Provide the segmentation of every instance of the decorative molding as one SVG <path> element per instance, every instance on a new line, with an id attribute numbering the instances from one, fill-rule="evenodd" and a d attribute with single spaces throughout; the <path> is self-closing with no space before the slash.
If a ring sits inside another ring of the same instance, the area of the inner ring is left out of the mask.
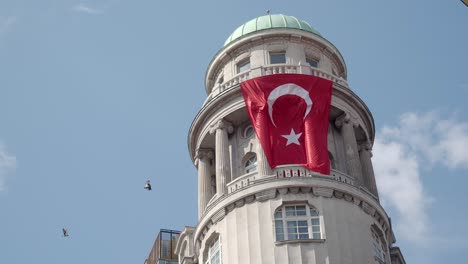
<path id="1" fill-rule="evenodd" d="M 358 125 L 357 119 L 353 117 L 348 113 L 345 113 L 341 115 L 335 120 L 335 125 L 337 128 L 341 128 L 343 125 L 344 124 L 350 124 L 354 127 L 357 127 Z"/>
<path id="2" fill-rule="evenodd" d="M 212 159 L 214 156 L 214 152 L 212 149 L 204 148 L 198 148 L 196 151 L 194 159 L 196 161 L 194 162 L 195 166 L 199 166 L 198 165 L 199 160 L 205 158 Z"/>
<path id="3" fill-rule="evenodd" d="M 210 128 L 210 134 L 214 134 L 218 129 L 226 129 L 226 132 L 229 134 L 233 133 L 234 129 L 234 128 L 231 122 L 229 122 L 221 118 L 222 119 L 218 119 Z"/>
<path id="4" fill-rule="evenodd" d="M 352 202 L 353 200 L 353 196 L 349 194 L 344 194 L 344 199 L 349 202 Z"/>
<path id="5" fill-rule="evenodd" d="M 328 188 L 319 187 L 315 187 L 311 190 L 313 190 L 314 195 L 319 196 L 321 196 L 327 198 L 331 198 L 333 195 L 333 191 L 335 190 Z"/>
<path id="6" fill-rule="evenodd" d="M 371 205 L 366 202 L 363 201 L 362 203 L 362 207 L 364 211 L 365 212 L 370 215 L 373 216 L 375 216 L 376 209 L 371 206 Z"/>
<path id="7" fill-rule="evenodd" d="M 226 209 L 224 208 L 223 208 L 219 210 L 211 217 L 211 222 L 214 224 L 218 223 L 221 220 L 225 217 L 226 213 Z"/>
<path id="8" fill-rule="evenodd" d="M 277 190 L 275 189 L 271 189 L 269 190 L 263 191 L 256 194 L 255 195 L 256 200 L 260 202 L 266 201 L 272 199 L 274 199 L 276 196 Z"/>
<path id="9" fill-rule="evenodd" d="M 299 193 L 300 188 L 298 187 L 290 187 L 289 190 L 292 194 L 296 194 Z"/>

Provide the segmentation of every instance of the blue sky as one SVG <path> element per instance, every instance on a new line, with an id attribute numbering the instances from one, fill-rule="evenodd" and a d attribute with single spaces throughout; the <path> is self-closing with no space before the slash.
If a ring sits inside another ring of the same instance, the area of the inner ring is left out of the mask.
<path id="1" fill-rule="evenodd" d="M 373 157 L 382 202 L 391 217 L 398 242 L 408 263 L 464 262 L 468 246 L 468 232 L 465 225 L 468 212 L 464 199 L 468 168 L 468 57 L 468 9 L 459 1 L 337 1 L 168 1 L 72 0 L 14 1 L 0 0 L 0 263 L 12 264 L 32 261 L 39 263 L 143 263 L 160 228 L 177 229 L 196 224 L 196 171 L 189 158 L 186 140 L 189 127 L 204 99 L 204 76 L 208 63 L 237 26 L 266 12 L 288 14 L 307 21 L 340 50 L 346 60 L 351 88 L 365 101 L 373 114 L 378 132 Z M 153 182 L 153 192 L 145 192 L 142 187 L 148 178 Z M 61 237 L 61 227 L 69 228 L 70 238 Z"/>

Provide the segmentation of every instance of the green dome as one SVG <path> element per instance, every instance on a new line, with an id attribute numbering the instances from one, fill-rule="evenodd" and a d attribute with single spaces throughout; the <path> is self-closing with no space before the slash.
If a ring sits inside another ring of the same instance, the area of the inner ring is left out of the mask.
<path id="1" fill-rule="evenodd" d="M 313 28 L 305 21 L 297 19 L 296 17 L 279 14 L 275 14 L 273 15 L 267 15 L 258 17 L 247 22 L 242 25 L 235 30 L 227 39 L 224 44 L 224 47 L 233 41 L 253 32 L 270 29 L 277 28 L 297 29 L 313 33 L 314 34 L 320 35 L 318 31 Z"/>

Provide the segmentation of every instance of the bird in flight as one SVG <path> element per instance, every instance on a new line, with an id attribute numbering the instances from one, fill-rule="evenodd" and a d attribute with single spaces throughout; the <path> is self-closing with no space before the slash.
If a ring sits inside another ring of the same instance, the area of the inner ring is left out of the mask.
<path id="1" fill-rule="evenodd" d="M 148 190 L 149 191 L 153 190 L 152 189 L 150 182 L 150 180 L 147 180 L 146 185 L 145 183 L 144 189 Z"/>
<path id="2" fill-rule="evenodd" d="M 68 230 L 64 228 L 62 228 L 63 236 L 64 237 L 68 237 L 69 235 Z"/>

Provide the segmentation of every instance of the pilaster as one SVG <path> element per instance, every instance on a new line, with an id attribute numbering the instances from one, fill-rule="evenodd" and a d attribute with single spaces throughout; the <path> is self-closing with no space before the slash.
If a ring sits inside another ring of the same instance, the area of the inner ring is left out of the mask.
<path id="1" fill-rule="evenodd" d="M 340 127 L 343 137 L 345 150 L 346 164 L 348 174 L 354 177 L 356 186 L 362 185 L 362 172 L 360 160 L 359 158 L 358 147 L 354 130 L 354 127 L 357 126 L 356 122 L 353 122 L 349 115 L 345 113 L 336 119 L 335 124 L 339 129 Z"/>
<path id="2" fill-rule="evenodd" d="M 216 177 L 216 188 L 217 196 L 220 197 L 226 193 L 227 191 L 226 183 L 230 180 L 230 168 L 229 149 L 228 134 L 233 133 L 233 127 L 231 123 L 224 120 L 220 119 L 212 126 L 210 132 L 215 134 L 215 155 Z"/>
<path id="3" fill-rule="evenodd" d="M 370 142 L 367 142 L 360 145 L 360 158 L 362 169 L 363 176 L 363 180 L 365 187 L 367 187 L 369 191 L 377 197 L 378 197 L 378 193 L 375 178 L 374 171 L 371 159 L 372 155 L 372 146 Z"/>
<path id="4" fill-rule="evenodd" d="M 213 157 L 213 151 L 209 149 L 197 149 L 196 153 L 195 162 L 197 166 L 198 170 L 198 214 L 199 220 L 203 214 L 205 210 L 211 195 L 211 191 L 210 190 L 211 186 L 210 167 L 210 161 Z"/>

